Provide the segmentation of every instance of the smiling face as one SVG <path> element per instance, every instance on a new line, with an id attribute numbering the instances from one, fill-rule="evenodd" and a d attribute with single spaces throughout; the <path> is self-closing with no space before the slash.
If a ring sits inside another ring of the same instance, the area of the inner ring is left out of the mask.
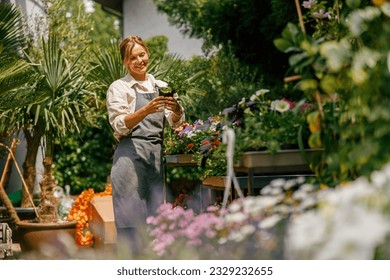
<path id="1" fill-rule="evenodd" d="M 146 79 L 146 75 L 147 69 L 149 62 L 149 52 L 147 47 L 140 37 L 136 36 L 129 36 L 123 40 L 120 47 L 122 59 L 124 65 L 131 75 L 137 80 L 141 81 Z"/>
<path id="2" fill-rule="evenodd" d="M 125 61 L 125 65 L 130 74 L 137 80 L 145 80 L 146 78 L 146 74 L 149 61 L 149 56 L 146 50 L 143 46 L 136 43 Z"/>

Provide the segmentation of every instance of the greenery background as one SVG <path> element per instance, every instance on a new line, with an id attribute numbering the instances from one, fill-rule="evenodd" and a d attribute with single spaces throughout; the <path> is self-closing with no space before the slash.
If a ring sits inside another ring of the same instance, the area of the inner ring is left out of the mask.
<path id="1" fill-rule="evenodd" d="M 329 72 L 327 67 L 333 67 L 318 50 L 324 42 L 334 39 L 339 40 L 344 39 L 352 41 L 354 50 L 348 53 L 358 61 L 361 57 L 358 51 L 361 45 L 384 53 L 388 50 L 387 33 L 373 36 L 375 29 L 387 23 L 386 18 L 375 21 L 358 37 L 351 36 L 345 26 L 338 24 L 339 18 L 334 18 L 326 22 L 319 20 L 310 20 L 307 10 L 303 17 L 307 20 L 307 34 L 300 34 L 298 24 L 293 28 L 288 23 L 297 23 L 296 7 L 293 1 L 274 0 L 270 1 L 240 0 L 173 1 L 165 0 L 153 0 L 160 11 L 166 13 L 170 22 L 178 27 L 187 35 L 204 40 L 203 55 L 184 60 L 174 55 L 167 54 L 167 38 L 160 36 L 146 39 L 153 55 L 150 71 L 159 78 L 182 85 L 183 94 L 181 99 L 185 107 L 189 123 L 220 114 L 225 108 L 237 105 L 243 98 L 248 99 L 257 89 L 270 88 L 276 98 L 284 97 L 295 101 L 303 97 L 316 102 L 315 91 L 325 95 L 334 89 L 339 92 L 340 103 L 337 108 L 331 103 L 324 103 L 320 136 L 326 151 L 317 163 L 322 170 L 316 174 L 325 184 L 352 179 L 360 174 L 367 174 L 387 160 L 386 145 L 387 130 L 382 124 L 388 121 L 387 110 L 388 98 L 384 89 L 388 79 L 385 60 L 379 68 L 370 74 L 371 79 L 363 86 L 356 87 L 348 75 L 353 60 L 348 62 L 338 75 Z M 93 188 L 99 191 L 105 187 L 111 164 L 114 141 L 107 119 L 105 108 L 105 94 L 110 83 L 124 74 L 116 46 L 120 40 L 121 29 L 115 29 L 119 18 L 105 13 L 97 3 L 95 13 L 86 14 L 80 1 L 56 1 L 46 0 L 49 19 L 49 33 L 59 38 L 67 60 L 79 57 L 86 79 L 86 88 L 97 96 L 97 105 L 87 114 L 93 122 L 84 125 L 81 132 L 74 131 L 62 137 L 56 144 L 54 154 L 54 176 L 59 186 L 70 185 L 73 195 L 84 189 Z M 342 20 L 356 8 L 372 7 L 371 0 L 359 1 L 321 1 L 320 6 L 332 12 L 343 11 L 339 15 Z M 39 39 L 34 35 L 38 31 L 27 29 L 26 53 L 37 62 L 43 56 Z M 168 180 L 184 177 L 199 178 L 198 170 L 185 171 L 178 169 L 170 172 Z M 282 78 L 299 73 L 303 79 L 297 83 L 285 84 Z M 274 43 L 279 36 L 284 44 L 292 38 L 286 46 L 294 46 L 293 50 Z M 2 136 L 6 136 L 7 132 L 2 121 Z M 27 80 L 13 79 L 23 84 Z M 368 114 L 374 107 L 376 114 Z M 337 110 L 346 110 L 344 114 L 339 114 Z M 18 60 L 24 71 L 23 60 Z M 66 16 L 68 12 L 72 13 L 71 17 Z M 376 95 L 365 94 L 371 91 Z"/>

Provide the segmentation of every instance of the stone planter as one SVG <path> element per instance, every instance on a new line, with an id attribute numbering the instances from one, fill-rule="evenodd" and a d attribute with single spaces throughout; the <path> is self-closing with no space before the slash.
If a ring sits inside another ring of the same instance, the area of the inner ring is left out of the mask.
<path id="1" fill-rule="evenodd" d="M 43 246 L 51 246 L 59 250 L 63 249 L 66 244 L 62 241 L 67 240 L 75 240 L 75 234 L 77 221 L 69 221 L 54 223 L 36 223 L 32 221 L 26 220 L 22 220 L 17 223 L 17 229 L 15 233 L 15 242 L 20 244 L 21 249 L 23 253 L 35 251 L 39 251 Z"/>

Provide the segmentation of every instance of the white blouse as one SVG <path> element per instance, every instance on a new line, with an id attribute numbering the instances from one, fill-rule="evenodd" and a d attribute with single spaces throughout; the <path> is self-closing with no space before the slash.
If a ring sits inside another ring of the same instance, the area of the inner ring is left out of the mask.
<path id="1" fill-rule="evenodd" d="M 135 80 L 131 75 L 127 74 L 126 76 L 113 82 L 110 86 L 107 92 L 107 100 L 106 104 L 109 118 L 109 122 L 114 131 L 114 137 L 119 141 L 121 137 L 131 133 L 132 129 L 127 128 L 125 124 L 125 116 L 135 112 L 136 98 L 136 94 L 133 87 L 136 86 L 138 91 L 143 92 L 148 92 L 152 91 L 155 85 L 162 87 L 168 86 L 166 82 L 160 80 L 156 80 L 151 74 L 146 74 L 150 83 L 141 83 Z M 173 123 L 172 117 L 173 111 L 165 109 L 165 116 L 170 126 L 174 129 L 178 127 L 183 123 L 185 118 L 184 109 L 182 108 L 183 113 L 179 121 Z M 178 98 L 177 94 L 175 94 L 174 98 Z"/>

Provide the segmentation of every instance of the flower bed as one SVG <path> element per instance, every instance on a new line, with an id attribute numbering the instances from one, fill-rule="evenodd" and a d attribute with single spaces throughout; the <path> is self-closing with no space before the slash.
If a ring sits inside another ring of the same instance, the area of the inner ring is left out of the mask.
<path id="1" fill-rule="evenodd" d="M 153 240 L 151 244 L 153 250 L 159 258 L 168 259 L 388 259 L 390 255 L 388 248 L 390 232 L 389 212 L 390 200 L 390 164 L 381 170 L 373 173 L 370 178 L 361 177 L 354 181 L 342 184 L 333 189 L 307 183 L 302 176 L 290 180 L 276 179 L 262 189 L 260 196 L 234 200 L 225 210 L 214 206 L 209 207 L 207 212 L 197 215 L 190 209 L 186 210 L 180 207 L 173 208 L 170 204 L 162 205 L 155 216 L 148 217 L 149 233 Z"/>

